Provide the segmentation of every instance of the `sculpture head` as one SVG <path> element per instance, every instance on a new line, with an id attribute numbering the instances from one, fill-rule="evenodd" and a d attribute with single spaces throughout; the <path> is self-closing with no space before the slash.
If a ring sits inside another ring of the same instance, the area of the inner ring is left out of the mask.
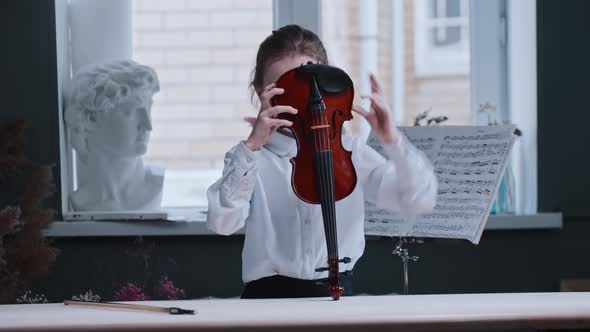
<path id="1" fill-rule="evenodd" d="M 130 60 L 121 60 L 102 64 L 90 65 L 83 68 L 74 76 L 67 91 L 66 100 L 65 119 L 69 140 L 79 156 L 81 161 L 86 161 L 88 154 L 101 154 L 115 158 L 138 157 L 145 154 L 152 126 L 151 121 L 152 96 L 159 91 L 159 81 L 154 70 Z"/>

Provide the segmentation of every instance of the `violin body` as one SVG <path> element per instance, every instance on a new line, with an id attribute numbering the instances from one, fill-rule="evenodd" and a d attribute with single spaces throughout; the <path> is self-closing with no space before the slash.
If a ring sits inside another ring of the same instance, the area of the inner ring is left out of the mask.
<path id="1" fill-rule="evenodd" d="M 310 90 L 310 84 L 307 75 L 301 73 L 301 68 L 327 65 L 319 65 L 309 64 L 302 67 L 296 68 L 282 75 L 276 83 L 277 87 L 285 89 L 285 93 L 275 97 L 273 101 L 273 105 L 288 105 L 298 109 L 298 114 L 283 113 L 278 117 L 293 122 L 291 129 L 297 142 L 298 153 L 291 161 L 293 166 L 292 185 L 295 194 L 303 201 L 313 204 L 321 204 L 321 198 L 316 185 L 322 181 L 321 175 L 314 171 L 316 152 L 329 150 L 332 154 L 333 164 L 334 192 L 336 202 L 348 196 L 355 189 L 357 181 L 356 172 L 352 163 L 351 152 L 342 147 L 342 126 L 344 122 L 352 119 L 352 104 L 354 96 L 354 89 L 352 83 L 344 87 L 330 88 L 326 91 L 322 89 L 322 80 L 319 81 L 319 89 L 325 105 L 325 111 L 319 115 L 309 110 Z M 330 126 L 313 130 L 312 127 L 326 125 Z"/>
<path id="2" fill-rule="evenodd" d="M 332 66 L 317 64 L 307 64 L 286 72 L 276 81 L 276 86 L 285 90 L 284 94 L 273 97 L 272 105 L 288 105 L 298 109 L 298 114 L 280 113 L 279 118 L 291 121 L 293 125 L 289 128 L 295 137 L 297 144 L 297 155 L 290 160 L 293 166 L 292 185 L 294 192 L 301 200 L 313 204 L 321 204 L 328 255 L 328 267 L 320 267 L 315 271 L 329 271 L 329 292 L 334 300 L 338 300 L 343 290 L 339 283 L 339 263 L 349 263 L 351 258 L 339 259 L 336 226 L 335 202 L 348 196 L 354 189 L 357 183 L 356 173 L 351 158 L 351 152 L 342 147 L 342 126 L 345 121 L 353 119 L 351 112 L 354 93 L 352 80 L 344 71 Z"/>

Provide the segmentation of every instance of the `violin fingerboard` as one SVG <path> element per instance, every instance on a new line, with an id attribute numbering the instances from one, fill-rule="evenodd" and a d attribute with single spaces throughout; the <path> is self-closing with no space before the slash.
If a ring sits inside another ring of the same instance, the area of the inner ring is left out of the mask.
<path id="1" fill-rule="evenodd" d="M 333 151 L 328 150 L 324 151 L 318 151 L 315 155 L 315 166 L 316 178 L 318 179 L 317 184 L 324 224 L 324 229 L 327 242 L 328 256 L 333 257 L 338 257 L 338 250 L 336 228 L 335 197 L 334 190 L 333 156 L 331 152 Z"/>

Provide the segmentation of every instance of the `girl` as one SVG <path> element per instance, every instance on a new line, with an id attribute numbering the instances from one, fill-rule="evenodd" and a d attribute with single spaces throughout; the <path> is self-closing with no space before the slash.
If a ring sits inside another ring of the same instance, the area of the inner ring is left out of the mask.
<path id="1" fill-rule="evenodd" d="M 283 105 L 271 106 L 271 98 L 284 93 L 284 89 L 276 88 L 274 82 L 285 72 L 307 62 L 327 64 L 328 58 L 322 43 L 315 33 L 295 25 L 288 25 L 272 33 L 260 45 L 251 84 L 260 100 L 260 110 L 249 137 L 227 152 L 222 177 L 208 189 L 208 227 L 217 234 L 230 235 L 245 226 L 245 239 L 242 257 L 243 280 L 246 285 L 241 298 L 300 297 L 328 296 L 327 278 L 328 272 L 316 272 L 315 268 L 326 266 L 327 254 L 322 215 L 320 206 L 305 203 L 296 197 L 291 186 L 291 167 L 290 158 L 296 155 L 296 142 L 286 127 L 293 125 L 290 121 L 278 119 L 276 115 L 282 113 L 298 113 L 296 109 Z M 341 257 L 351 257 L 351 263 L 339 265 L 345 295 L 352 295 L 352 269 L 364 251 L 364 199 L 369 200 L 379 207 L 401 212 L 405 217 L 428 211 L 434 207 L 437 184 L 431 164 L 421 152 L 414 148 L 390 122 L 388 107 L 383 100 L 381 88 L 373 75 L 371 75 L 372 95 L 363 97 L 371 101 L 371 112 L 357 105 L 352 110 L 365 118 L 383 145 L 391 161 L 386 160 L 374 150 L 359 139 L 343 136 L 343 146 L 351 152 L 358 180 L 355 190 L 347 197 L 336 203 L 338 250 Z"/>

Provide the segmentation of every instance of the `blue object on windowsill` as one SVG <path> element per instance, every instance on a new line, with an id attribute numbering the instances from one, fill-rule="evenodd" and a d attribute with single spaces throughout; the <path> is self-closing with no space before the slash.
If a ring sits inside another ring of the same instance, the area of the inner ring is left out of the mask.
<path id="1" fill-rule="evenodd" d="M 498 191 L 497 196 L 492 206 L 490 213 L 493 214 L 511 214 L 515 212 L 514 207 L 514 177 L 512 169 L 508 163 L 505 173 L 502 178 Z"/>

